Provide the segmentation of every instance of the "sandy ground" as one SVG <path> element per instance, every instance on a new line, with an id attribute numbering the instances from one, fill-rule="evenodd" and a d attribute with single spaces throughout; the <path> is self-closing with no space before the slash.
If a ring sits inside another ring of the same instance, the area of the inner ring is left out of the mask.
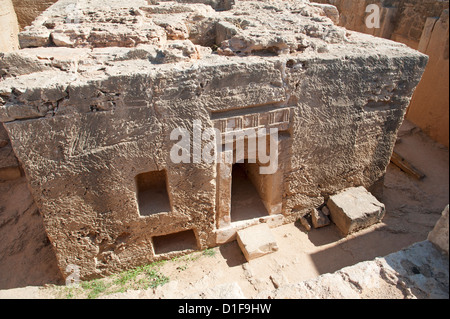
<path id="1" fill-rule="evenodd" d="M 128 293 L 127 297 L 174 298 L 181 292 L 193 292 L 226 283 L 237 282 L 246 297 L 250 298 L 265 290 L 272 289 L 282 283 L 297 282 L 314 278 L 321 274 L 333 272 L 347 266 L 395 252 L 414 243 L 425 240 L 439 218 L 442 211 L 449 202 L 449 164 L 448 149 L 434 142 L 406 120 L 399 133 L 399 139 L 394 150 L 427 176 L 419 181 L 406 174 L 391 163 L 388 167 L 385 179 L 383 201 L 386 206 L 386 215 L 381 223 L 344 238 L 333 224 L 329 226 L 308 232 L 298 223 L 287 224 L 271 230 L 279 246 L 278 252 L 247 262 L 235 241 L 215 248 L 213 256 L 201 256 L 195 259 L 183 258 L 165 263 L 160 269 L 161 273 L 170 278 L 170 282 L 161 288 L 138 294 Z M 59 285 L 63 283 L 56 264 L 55 256 L 45 234 L 41 219 L 31 198 L 24 179 L 0 184 L 0 289 L 4 289 L 51 284 Z M 35 296 L 37 291 L 44 297 L 54 296 L 51 287 L 45 293 L 40 289 L 29 287 L 23 289 L 0 292 L 0 296 L 13 298 Z"/>

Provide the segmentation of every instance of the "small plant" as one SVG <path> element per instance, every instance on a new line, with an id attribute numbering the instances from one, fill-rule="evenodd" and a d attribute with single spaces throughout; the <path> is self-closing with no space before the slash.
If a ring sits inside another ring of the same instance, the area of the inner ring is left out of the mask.
<path id="1" fill-rule="evenodd" d="M 160 273 L 159 268 L 165 262 L 156 262 L 151 264 L 124 271 L 116 275 L 110 277 L 81 282 L 79 287 L 66 287 L 64 291 L 65 298 L 69 299 L 76 298 L 80 298 L 95 299 L 102 295 L 108 295 L 114 293 L 125 292 L 130 289 L 142 289 L 155 288 L 165 284 L 170 281 L 168 277 Z"/>
<path id="2" fill-rule="evenodd" d="M 66 299 L 72 299 L 74 296 L 74 289 L 72 288 L 68 288 L 67 287 L 68 291 L 66 295 Z"/>
<path id="3" fill-rule="evenodd" d="M 216 252 L 215 250 L 211 248 L 208 248 L 204 250 L 202 254 L 205 256 L 209 256 L 210 257 L 215 256 Z"/>
<path id="4" fill-rule="evenodd" d="M 187 265 L 180 265 L 182 266 L 178 266 L 176 269 L 180 271 L 183 271 L 187 269 Z"/>
<path id="5" fill-rule="evenodd" d="M 106 284 L 104 280 L 100 279 L 97 279 L 86 282 L 82 282 L 81 285 L 82 288 L 89 291 L 87 298 L 90 299 L 94 299 L 107 290 L 111 285 L 112 284 Z"/>
<path id="6" fill-rule="evenodd" d="M 153 269 L 148 273 L 148 278 L 147 278 L 149 281 L 148 287 L 151 288 L 155 288 L 159 286 L 161 286 L 169 282 L 169 278 L 168 277 L 163 275 L 157 271 Z"/>

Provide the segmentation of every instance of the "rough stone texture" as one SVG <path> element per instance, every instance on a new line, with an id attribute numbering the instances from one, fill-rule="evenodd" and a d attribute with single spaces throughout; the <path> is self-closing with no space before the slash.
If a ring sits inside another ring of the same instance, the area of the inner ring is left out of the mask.
<path id="1" fill-rule="evenodd" d="M 26 26 L 30 26 L 32 23 L 40 14 L 57 1 L 58 0 L 12 0 L 19 24 L 21 30 L 23 30 Z"/>
<path id="2" fill-rule="evenodd" d="M 395 25 L 385 37 L 404 43 L 416 48 L 419 42 L 428 17 L 437 17 L 441 15 L 442 10 L 449 8 L 449 2 L 438 0 L 381 0 L 376 2 L 371 0 L 316 0 L 315 2 L 327 4 L 331 4 L 337 7 L 340 15 L 339 25 L 351 30 L 382 36 L 382 28 L 378 29 L 368 29 L 364 23 L 365 19 L 369 14 L 365 9 L 370 4 L 376 4 L 380 6 L 381 10 L 381 26 L 386 18 L 390 24 Z M 384 15 L 386 9 L 395 9 L 395 14 L 393 17 Z"/>
<path id="3" fill-rule="evenodd" d="M 21 177 L 20 165 L 14 153 L 7 133 L 2 124 L 0 124 L 0 181 L 7 180 L 12 180 Z"/>
<path id="4" fill-rule="evenodd" d="M 0 60 L 2 57 L 1 52 L 6 52 L 13 51 L 19 49 L 19 45 L 18 38 L 19 28 L 16 15 L 11 0 L 0 0 L 0 56 Z"/>
<path id="5" fill-rule="evenodd" d="M 449 253 L 449 206 L 447 205 L 443 212 L 441 217 L 436 224 L 433 230 L 428 234 L 428 240 L 434 244 L 448 255 Z"/>
<path id="6" fill-rule="evenodd" d="M 237 241 L 247 261 L 251 260 L 276 251 L 278 250 L 278 246 L 275 239 L 266 223 L 261 224 L 244 229 L 237 232 Z"/>
<path id="7" fill-rule="evenodd" d="M 429 56 L 430 58 L 426 71 L 419 85 L 416 90 L 407 113 L 406 118 L 418 126 L 437 142 L 449 147 L 449 49 L 449 0 L 383 0 L 375 2 L 371 0 L 316 0 L 316 2 L 335 5 L 340 13 L 339 25 L 351 30 L 366 33 L 404 43 L 413 48 Z M 366 18 L 369 14 L 365 10 L 368 5 L 376 3 L 380 8 L 380 28 L 368 28 L 365 23 Z"/>
<path id="8" fill-rule="evenodd" d="M 318 228 L 326 226 L 330 224 L 331 222 L 327 215 L 322 212 L 322 210 L 316 209 L 315 208 L 311 210 L 311 217 L 314 228 Z"/>
<path id="9" fill-rule="evenodd" d="M 427 30 L 424 29 L 418 49 L 421 52 L 429 56 L 429 62 L 422 78 L 414 94 L 407 112 L 407 119 L 417 125 L 428 135 L 436 141 L 448 147 L 449 147 L 449 9 L 443 11 L 439 18 L 433 16 L 427 20 Z"/>
<path id="10" fill-rule="evenodd" d="M 301 224 L 306 230 L 306 231 L 310 231 L 311 229 L 311 225 L 307 217 L 308 216 L 301 216 L 300 215 L 299 220 Z"/>
<path id="11" fill-rule="evenodd" d="M 0 289 L 7 289 L 29 285 L 39 286 L 50 283 L 55 284 L 60 284 L 64 283 L 63 278 L 58 268 L 54 251 L 51 243 L 48 239 L 39 211 L 29 190 L 25 177 L 21 177 L 13 180 L 5 181 L 0 181 Z"/>
<path id="12" fill-rule="evenodd" d="M 337 194 L 330 197 L 327 203 L 332 221 L 333 221 L 345 236 L 351 233 L 370 226 L 381 221 L 385 213 L 385 206 L 381 203 L 371 194 L 367 191 L 363 186 L 349 188 Z"/>
<path id="13" fill-rule="evenodd" d="M 298 283 L 283 285 L 272 291 L 266 291 L 259 294 L 257 298 L 288 299 L 449 299 L 449 266 L 448 257 L 443 256 L 429 241 L 422 241 L 400 251 L 371 261 L 362 262 L 352 266 L 346 267 L 334 273 L 322 275 L 314 279 Z"/>
<path id="14" fill-rule="evenodd" d="M 4 56 L 0 61 L 0 118 L 9 134 L 14 151 L 22 164 L 34 197 L 42 215 L 48 236 L 55 248 L 59 266 L 63 273 L 69 263 L 80 266 L 83 280 L 185 253 L 178 251 L 154 255 L 153 237 L 192 229 L 199 249 L 218 245 L 222 230 L 230 228 L 230 239 L 235 232 L 227 208 L 230 202 L 231 166 L 202 163 L 182 165 L 170 161 L 171 140 L 170 134 L 174 128 L 183 127 L 193 131 L 193 119 L 199 120 L 204 127 L 221 129 L 228 120 L 246 124 L 252 127 L 277 127 L 281 131 L 278 138 L 279 164 L 277 173 L 257 180 L 259 192 L 269 213 L 284 223 L 293 221 L 313 207 L 321 206 L 327 197 L 347 187 L 362 185 L 369 188 L 383 177 L 407 106 L 427 62 L 427 57 L 400 44 L 348 31 L 335 25 L 320 7 L 310 5 L 308 1 L 238 1 L 230 10 L 216 11 L 207 5 L 169 2 L 149 4 L 145 1 L 88 1 L 89 6 L 78 8 L 75 20 L 64 20 L 65 9 L 76 0 L 61 0 L 53 5 L 19 36 L 23 44 L 30 47 Z M 140 216 L 135 179 L 139 173 L 165 170 L 171 210 L 145 216 Z"/>

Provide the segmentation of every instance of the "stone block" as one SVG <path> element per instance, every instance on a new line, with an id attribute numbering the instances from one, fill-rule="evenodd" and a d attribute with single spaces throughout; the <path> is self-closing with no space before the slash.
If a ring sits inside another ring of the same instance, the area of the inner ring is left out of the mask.
<path id="1" fill-rule="evenodd" d="M 276 251 L 278 250 L 278 246 L 273 235 L 270 230 L 267 224 L 260 224 L 255 226 L 254 226 L 241 230 L 237 232 L 237 241 L 247 261 L 251 260 Z"/>
<path id="2" fill-rule="evenodd" d="M 311 217 L 314 228 L 318 228 L 326 226 L 330 224 L 331 222 L 327 215 L 322 212 L 321 210 L 315 208 L 311 210 Z"/>
<path id="3" fill-rule="evenodd" d="M 325 214 L 327 216 L 331 215 L 330 214 L 330 212 L 327 206 L 323 206 L 321 210 L 323 214 Z"/>
<path id="4" fill-rule="evenodd" d="M 310 231 L 311 230 L 311 226 L 309 221 L 308 220 L 307 216 L 303 216 L 299 217 L 299 220 L 301 224 L 306 230 L 306 231 Z"/>
<path id="5" fill-rule="evenodd" d="M 349 188 L 340 193 L 337 194 L 330 197 L 327 203 L 330 213 L 331 219 L 342 232 L 345 235 L 368 227 L 381 221 L 385 213 L 385 208 L 384 204 L 378 201 L 372 194 L 367 191 L 363 186 Z"/>

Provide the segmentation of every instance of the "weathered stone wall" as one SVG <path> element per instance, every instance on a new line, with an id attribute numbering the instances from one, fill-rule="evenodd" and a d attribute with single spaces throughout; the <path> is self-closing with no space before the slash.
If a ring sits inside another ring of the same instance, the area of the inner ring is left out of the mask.
<path id="1" fill-rule="evenodd" d="M 430 56 L 430 62 L 422 80 L 415 93 L 407 114 L 407 118 L 422 129 L 432 138 L 445 146 L 449 147 L 449 91 L 448 72 L 449 66 L 448 49 L 449 45 L 448 16 L 449 0 L 385 0 L 381 1 L 369 0 L 318 0 L 314 2 L 334 4 L 340 12 L 340 25 L 348 29 L 398 41 Z M 367 16 L 371 13 L 366 13 L 366 7 L 370 4 L 378 4 L 381 9 L 381 19 L 380 28 L 368 28 L 365 23 Z"/>
<path id="2" fill-rule="evenodd" d="M 278 150 L 280 155 L 277 175 L 270 178 L 279 187 L 281 206 L 271 200 L 267 205 L 273 208 L 266 220 L 268 224 L 290 222 L 313 207 L 321 206 L 328 196 L 346 187 L 362 185 L 369 188 L 384 176 L 403 116 L 427 62 L 427 57 L 401 44 L 345 30 L 334 25 L 323 10 L 300 1 L 240 2 L 230 11 L 217 12 L 204 5 L 165 3 L 150 5 L 134 0 L 123 6 L 104 9 L 102 1 L 97 1 L 98 8 L 82 11 L 82 26 L 64 22 L 58 13 L 72 0 L 61 0 L 29 29 L 20 34 L 22 43 L 44 46 L 8 54 L 0 63 L 2 81 L 0 85 L 0 118 L 9 134 L 14 150 L 23 166 L 34 197 L 43 217 L 47 233 L 56 251 L 59 266 L 64 274 L 68 264 L 79 265 L 83 278 L 91 278 L 187 252 L 179 250 L 158 255 L 154 248 L 154 237 L 192 230 L 195 237 L 196 249 L 203 249 L 232 239 L 238 228 L 226 218 L 230 187 L 230 167 L 207 163 L 177 164 L 170 159 L 170 152 L 174 142 L 169 139 L 173 129 L 181 127 L 193 132 L 193 120 L 199 120 L 204 128 L 221 127 L 230 121 L 251 127 L 280 127 Z M 165 170 L 171 209 L 147 216 L 140 215 L 135 177 L 141 173 Z M 199 41 L 205 33 L 213 42 L 214 52 Z M 108 18 L 114 21 L 120 20 L 120 29 L 105 22 Z"/>
<path id="3" fill-rule="evenodd" d="M 11 180 L 21 177 L 21 173 L 20 166 L 16 157 L 14 153 L 7 133 L 2 124 L 0 124 L 0 181 Z"/>
<path id="4" fill-rule="evenodd" d="M 418 49 L 429 56 L 429 63 L 421 80 L 414 94 L 407 112 L 406 118 L 417 125 L 429 136 L 440 143 L 448 147 L 449 145 L 449 10 L 444 10 L 440 16 L 427 19 L 427 23 L 421 38 Z"/>
<path id="5" fill-rule="evenodd" d="M 393 3 L 392 6 L 398 7 L 395 23 L 395 28 L 391 38 L 392 40 L 404 43 L 418 50 L 418 45 L 420 41 L 423 29 L 424 29 L 427 18 L 432 17 L 437 17 L 441 16 L 443 10 L 449 8 L 449 1 L 423 0 L 404 0 L 397 3 L 399 4 Z"/>
<path id="6" fill-rule="evenodd" d="M 44 11 L 54 3 L 59 0 L 12 0 L 17 17 L 21 31 L 27 26 L 30 26 L 35 19 Z"/>
<path id="7" fill-rule="evenodd" d="M 11 0 L 1 0 L 0 3 L 0 52 L 7 52 L 19 49 L 19 43 L 17 37 L 19 30 L 17 19 Z"/>
<path id="8" fill-rule="evenodd" d="M 420 41 L 421 35 L 428 17 L 439 17 L 444 9 L 449 9 L 449 1 L 429 0 L 332 0 L 317 0 L 313 2 L 324 3 L 328 3 L 336 6 L 340 14 L 340 25 L 350 30 L 381 36 L 406 44 L 411 47 L 417 49 Z M 387 16 L 391 25 L 389 34 L 383 35 L 379 33 L 381 31 L 374 28 L 369 29 L 365 24 L 366 17 L 371 13 L 366 11 L 366 7 L 371 4 L 377 4 L 382 10 L 382 15 L 381 20 L 384 20 L 383 9 L 393 12 Z"/>

